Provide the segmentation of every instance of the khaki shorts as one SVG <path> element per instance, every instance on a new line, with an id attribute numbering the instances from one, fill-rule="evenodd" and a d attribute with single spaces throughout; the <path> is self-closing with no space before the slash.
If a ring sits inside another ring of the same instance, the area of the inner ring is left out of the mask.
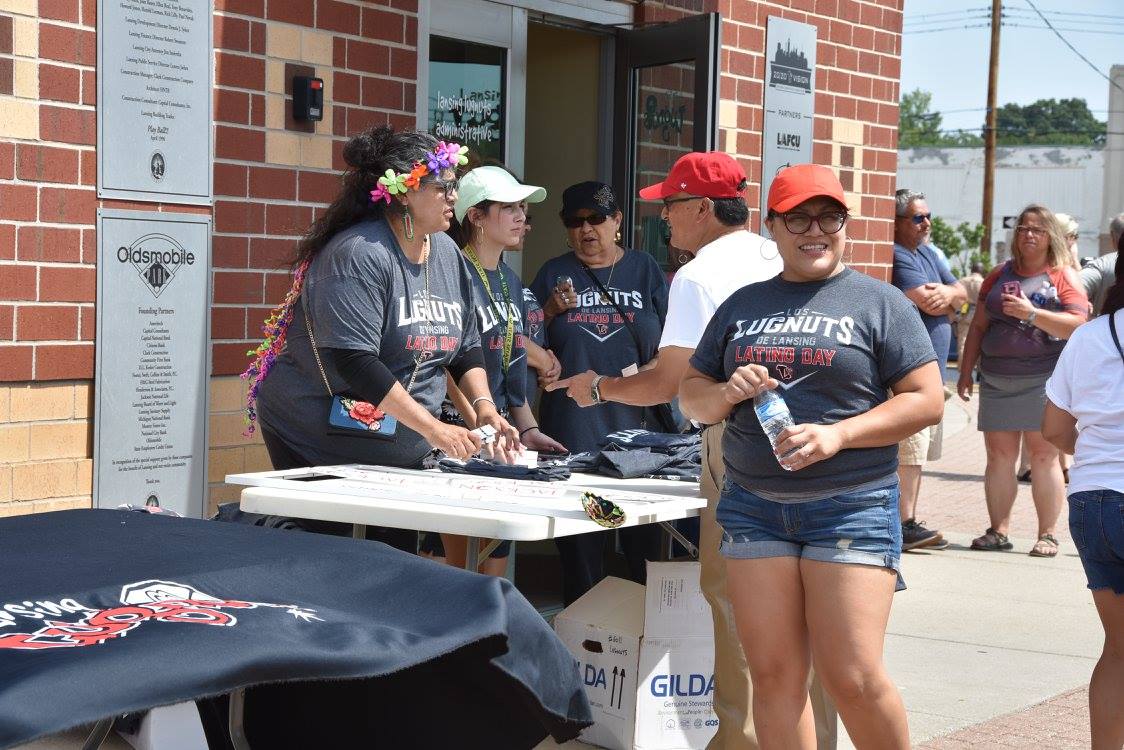
<path id="1" fill-rule="evenodd" d="M 899 443 L 899 464 L 907 466 L 923 466 L 926 462 L 939 459 L 941 455 L 942 434 L 941 423 L 937 425 L 926 427 Z"/>

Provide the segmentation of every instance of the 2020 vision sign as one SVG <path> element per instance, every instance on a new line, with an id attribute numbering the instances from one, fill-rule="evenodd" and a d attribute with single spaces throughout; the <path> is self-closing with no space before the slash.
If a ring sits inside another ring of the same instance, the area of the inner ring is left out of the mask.
<path id="1" fill-rule="evenodd" d="M 201 517 L 205 506 L 208 414 L 210 273 L 210 217 L 196 214 L 114 211 L 103 209 L 98 213 L 98 277 L 95 394 L 94 499 L 96 507 L 113 507 L 125 503 L 140 505 L 153 502 L 188 516 Z"/>

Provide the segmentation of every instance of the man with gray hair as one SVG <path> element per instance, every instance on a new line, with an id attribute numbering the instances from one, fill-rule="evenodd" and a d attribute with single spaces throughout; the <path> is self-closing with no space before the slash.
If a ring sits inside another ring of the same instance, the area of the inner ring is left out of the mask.
<path id="1" fill-rule="evenodd" d="M 1087 296 L 1092 304 L 1094 316 L 1100 314 L 1108 290 L 1115 281 L 1115 266 L 1119 251 L 1124 248 L 1124 212 L 1112 219 L 1109 226 L 1111 241 L 1114 251 L 1097 258 L 1081 269 L 1079 276 Z"/>
<path id="2" fill-rule="evenodd" d="M 894 258 L 892 281 L 916 306 L 935 350 L 943 383 L 951 342 L 950 312 L 960 308 L 967 299 L 967 291 L 940 262 L 935 252 L 926 242 L 931 230 L 931 215 L 923 193 L 901 188 L 895 195 Z M 939 443 L 930 452 L 930 442 L 941 433 L 935 427 L 928 427 L 899 443 L 898 474 L 900 487 L 899 506 L 902 525 L 902 549 L 928 548 L 941 549 L 948 546 L 939 531 L 929 529 L 916 520 L 916 508 L 920 487 L 922 467 L 927 459 L 939 458 Z"/>

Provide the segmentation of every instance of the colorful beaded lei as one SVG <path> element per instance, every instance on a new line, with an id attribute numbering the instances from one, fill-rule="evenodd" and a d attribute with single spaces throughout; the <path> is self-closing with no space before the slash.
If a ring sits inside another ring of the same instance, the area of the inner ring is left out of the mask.
<path id="1" fill-rule="evenodd" d="M 276 358 L 283 350 L 289 326 L 293 318 L 295 304 L 300 295 L 310 260 L 305 260 L 294 271 L 292 286 L 280 305 L 274 309 L 261 328 L 265 335 L 262 343 L 246 353 L 254 359 L 240 378 L 249 382 L 246 399 L 244 436 L 251 437 L 255 431 L 257 418 L 256 402 L 260 387 Z M 393 195 L 419 189 L 421 179 L 431 172 L 435 173 L 467 164 L 467 147 L 457 144 L 440 141 L 433 152 L 426 152 L 424 159 L 417 161 L 409 173 L 397 173 L 388 169 L 384 175 L 378 178 L 376 187 L 370 191 L 370 199 L 372 203 L 382 200 L 389 204 Z"/>

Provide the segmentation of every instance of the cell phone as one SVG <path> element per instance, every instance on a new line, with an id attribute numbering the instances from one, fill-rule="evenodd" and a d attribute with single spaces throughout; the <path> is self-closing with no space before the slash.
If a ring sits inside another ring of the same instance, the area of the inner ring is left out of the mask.
<path id="1" fill-rule="evenodd" d="M 1002 293 L 1014 296 L 1021 296 L 1022 291 L 1021 284 L 1017 281 L 1008 281 L 1003 283 L 1002 288 Z"/>

